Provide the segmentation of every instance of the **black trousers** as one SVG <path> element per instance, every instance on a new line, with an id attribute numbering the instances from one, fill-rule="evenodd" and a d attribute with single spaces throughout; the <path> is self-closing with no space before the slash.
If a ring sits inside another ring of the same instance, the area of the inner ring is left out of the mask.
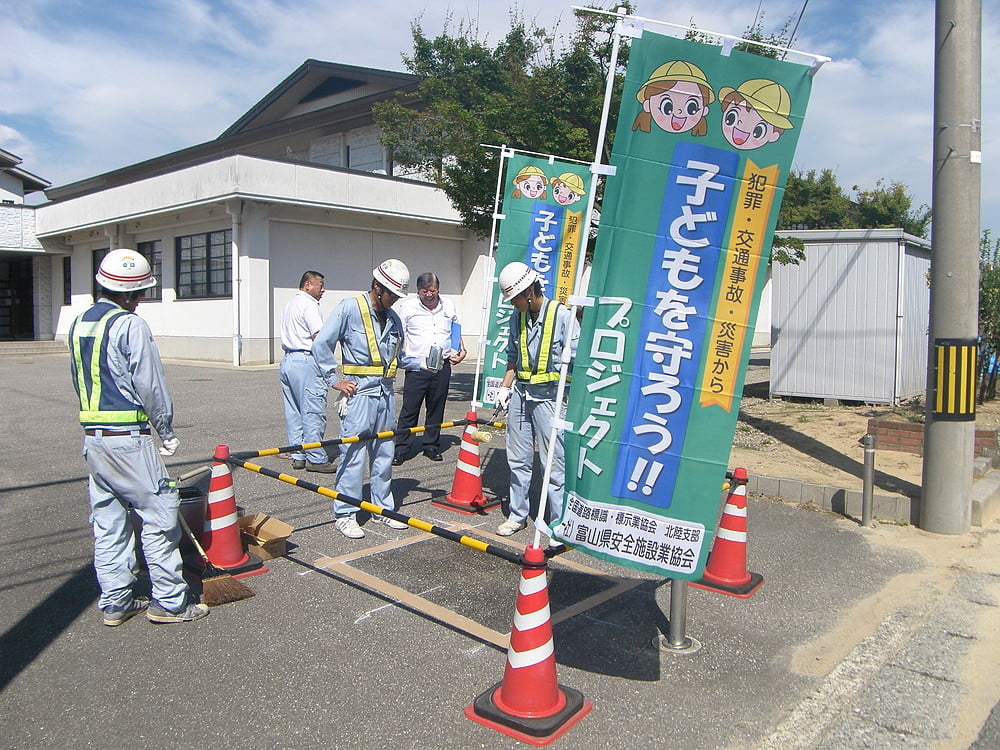
<path id="1" fill-rule="evenodd" d="M 450 384 L 451 364 L 446 359 L 440 370 L 436 372 L 425 370 L 405 372 L 401 409 L 398 417 L 397 430 L 417 426 L 421 408 L 426 402 L 426 425 L 440 425 L 444 420 L 444 412 Z M 407 457 L 414 442 L 414 435 L 409 434 L 395 437 L 395 457 Z M 440 450 L 439 441 L 440 427 L 426 429 L 423 435 L 423 450 Z"/>

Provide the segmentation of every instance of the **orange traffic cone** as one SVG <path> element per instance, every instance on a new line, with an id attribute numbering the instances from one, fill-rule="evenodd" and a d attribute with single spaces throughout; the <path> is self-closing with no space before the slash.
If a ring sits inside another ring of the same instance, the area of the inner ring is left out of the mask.
<path id="1" fill-rule="evenodd" d="M 470 422 L 463 433 L 452 490 L 444 499 L 433 499 L 430 504 L 470 515 L 481 513 L 500 504 L 499 500 L 487 501 L 483 494 L 479 453 L 479 442 L 472 437 L 479 430 L 476 424 L 477 414 L 474 409 L 467 412 L 466 419 Z"/>
<path id="2" fill-rule="evenodd" d="M 235 496 L 231 471 L 226 460 L 229 456 L 228 445 L 217 445 L 210 480 L 206 516 L 201 541 L 206 556 L 211 564 L 236 578 L 267 572 L 262 560 L 255 555 L 244 552 L 241 540 Z"/>
<path id="3" fill-rule="evenodd" d="M 733 486 L 729 493 L 714 543 L 701 581 L 689 583 L 693 586 L 741 598 L 750 598 L 764 582 L 763 576 L 747 571 L 747 474 L 745 468 L 736 468 L 733 472 Z"/>
<path id="4" fill-rule="evenodd" d="M 549 744 L 560 736 L 592 710 L 592 705 L 580 692 L 557 683 L 544 554 L 541 547 L 529 546 L 525 549 L 524 561 L 503 681 L 480 695 L 463 712 L 469 719 L 530 744 L 540 746 Z"/>

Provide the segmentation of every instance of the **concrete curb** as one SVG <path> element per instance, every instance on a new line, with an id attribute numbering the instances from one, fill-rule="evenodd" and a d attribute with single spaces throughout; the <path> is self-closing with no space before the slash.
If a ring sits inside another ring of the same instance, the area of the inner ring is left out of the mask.
<path id="1" fill-rule="evenodd" d="M 798 480 L 751 474 L 748 478 L 748 492 L 754 495 L 796 503 L 807 504 L 845 516 L 860 518 L 862 514 L 862 490 L 815 484 Z M 896 494 L 885 494 L 873 493 L 872 504 L 873 518 L 880 521 L 902 524 L 917 524 L 919 517 L 919 498 Z M 982 526 L 984 521 L 992 518 L 1000 504 L 1000 472 L 992 471 L 973 482 L 972 511 L 971 517 L 973 526 Z"/>

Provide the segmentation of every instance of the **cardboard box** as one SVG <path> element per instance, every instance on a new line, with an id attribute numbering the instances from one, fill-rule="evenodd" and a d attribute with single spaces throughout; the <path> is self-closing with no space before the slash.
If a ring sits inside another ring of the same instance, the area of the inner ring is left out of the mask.
<path id="1" fill-rule="evenodd" d="M 286 555 L 288 538 L 294 530 L 294 527 L 266 514 L 259 513 L 252 516 L 239 516 L 238 523 L 249 551 L 264 560 Z"/>

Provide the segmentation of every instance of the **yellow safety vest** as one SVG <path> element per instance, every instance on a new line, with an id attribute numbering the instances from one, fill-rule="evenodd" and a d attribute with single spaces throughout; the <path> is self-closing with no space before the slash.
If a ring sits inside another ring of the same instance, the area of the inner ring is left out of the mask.
<path id="1" fill-rule="evenodd" d="M 105 337 L 109 324 L 120 315 L 127 314 L 125 310 L 109 305 L 108 311 L 104 312 L 96 305 L 74 321 L 69 337 L 76 387 L 80 401 L 79 421 L 83 424 L 138 424 L 148 421 L 148 416 L 142 408 L 132 402 L 114 386 L 106 361 L 107 342 Z"/>
<path id="2" fill-rule="evenodd" d="M 549 362 L 552 342 L 559 303 L 553 300 L 549 300 L 545 309 L 541 339 L 538 351 L 538 357 L 534 369 L 517 370 L 517 379 L 534 384 L 548 383 L 560 380 L 559 372 L 549 372 Z M 527 323 L 528 313 L 520 314 L 520 363 L 522 367 L 530 367 L 530 359 L 528 349 L 528 342 Z"/>
<path id="3" fill-rule="evenodd" d="M 399 348 L 398 344 L 395 352 L 387 365 L 383 365 L 382 359 L 366 295 L 358 295 L 355 299 L 358 305 L 365 331 L 369 352 L 369 357 L 372 364 L 369 366 L 349 364 L 345 364 L 341 367 L 345 375 L 380 376 L 391 379 L 395 376 L 398 364 L 396 354 Z"/>

